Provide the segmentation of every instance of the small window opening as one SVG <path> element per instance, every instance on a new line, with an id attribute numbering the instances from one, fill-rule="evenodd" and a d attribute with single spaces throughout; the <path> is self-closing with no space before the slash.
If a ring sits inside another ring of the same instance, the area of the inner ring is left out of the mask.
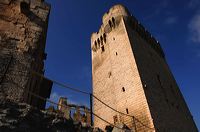
<path id="1" fill-rule="evenodd" d="M 103 38 L 104 37 L 100 36 L 100 40 L 103 40 Z"/>
<path id="2" fill-rule="evenodd" d="M 112 24 L 110 20 L 109 21 L 109 25 L 112 29 Z"/>
<path id="3" fill-rule="evenodd" d="M 112 73 L 110 72 L 108 73 L 109 79 L 111 77 Z"/>
<path id="4" fill-rule="evenodd" d="M 117 51 L 116 53 L 116 57 L 118 55 Z"/>
<path id="5" fill-rule="evenodd" d="M 98 47 L 100 47 L 100 42 L 99 38 L 97 39 Z"/>
<path id="6" fill-rule="evenodd" d="M 115 40 L 114 36 L 113 39 L 114 40 Z"/>
<path id="7" fill-rule="evenodd" d="M 97 41 L 99 45 L 100 42 L 100 39 L 98 37 Z"/>
<path id="8" fill-rule="evenodd" d="M 101 35 L 100 40 L 100 41 L 103 46 L 103 37 Z"/>
<path id="9" fill-rule="evenodd" d="M 117 115 L 116 115 L 114 116 L 113 117 L 114 123 L 115 125 L 118 121 Z"/>
<path id="10" fill-rule="evenodd" d="M 123 87 L 122 86 L 122 91 L 125 92 L 125 88 Z"/>
<path id="11" fill-rule="evenodd" d="M 106 51 L 105 50 L 103 45 L 101 48 L 102 52 Z"/>
<path id="12" fill-rule="evenodd" d="M 115 20 L 112 16 L 112 22 L 115 28 Z"/>
<path id="13" fill-rule="evenodd" d="M 20 9 L 21 13 L 27 14 L 29 12 L 29 8 L 30 8 L 29 4 L 25 2 L 21 2 L 20 5 Z"/>
<path id="14" fill-rule="evenodd" d="M 126 113 L 129 114 L 128 108 L 126 108 Z"/>
<path id="15" fill-rule="evenodd" d="M 106 34 L 104 33 L 103 35 L 104 43 L 106 43 Z"/>

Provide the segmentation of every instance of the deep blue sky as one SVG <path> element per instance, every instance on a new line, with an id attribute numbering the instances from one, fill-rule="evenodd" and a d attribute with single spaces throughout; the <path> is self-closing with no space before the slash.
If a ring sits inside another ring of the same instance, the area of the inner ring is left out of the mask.
<path id="1" fill-rule="evenodd" d="M 52 6 L 49 23 L 46 50 L 47 54 L 48 54 L 46 62 L 46 76 L 69 85 L 86 91 L 91 92 L 91 60 L 90 37 L 92 32 L 97 32 L 101 24 L 101 19 L 104 13 L 112 6 L 119 3 L 125 5 L 134 16 L 159 40 L 164 51 L 165 52 L 167 61 L 177 81 L 199 129 L 200 129 L 200 76 L 199 78 L 200 72 L 200 0 L 120 0 L 54 0 L 47 0 Z M 59 96 L 67 96 L 72 103 L 85 104 L 89 105 L 89 98 L 80 94 L 72 93 L 69 90 L 61 89 L 57 86 L 54 86 L 51 97 L 55 101 L 57 101 Z"/>

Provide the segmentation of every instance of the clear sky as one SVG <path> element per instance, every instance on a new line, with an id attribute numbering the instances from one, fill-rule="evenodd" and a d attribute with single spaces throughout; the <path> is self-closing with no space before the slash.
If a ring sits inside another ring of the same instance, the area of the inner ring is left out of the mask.
<path id="1" fill-rule="evenodd" d="M 52 7 L 50 15 L 48 32 L 46 50 L 48 56 L 45 64 L 46 76 L 48 77 L 85 91 L 91 92 L 92 87 L 91 66 L 91 60 L 90 37 L 92 32 L 97 32 L 101 24 L 101 19 L 104 13 L 109 10 L 110 7 L 116 4 L 120 3 L 126 6 L 129 10 L 152 34 L 161 44 L 166 56 L 167 61 L 177 82 L 198 127 L 200 130 L 200 60 L 200 0 L 124 0 L 47 0 L 51 5 Z M 63 89 L 55 85 L 54 85 L 51 96 L 52 100 L 57 101 L 60 96 L 67 96 L 70 102 L 80 104 L 89 105 L 89 97 Z"/>

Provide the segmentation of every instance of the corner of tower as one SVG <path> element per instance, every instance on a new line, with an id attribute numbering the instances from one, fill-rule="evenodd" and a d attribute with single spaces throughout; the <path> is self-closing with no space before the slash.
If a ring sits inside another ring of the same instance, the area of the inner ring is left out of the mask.
<path id="1" fill-rule="evenodd" d="M 97 46 L 95 46 L 95 43 L 99 44 L 98 43 L 98 41 L 101 41 L 101 38 L 105 39 L 106 35 L 106 34 L 110 32 L 110 31 L 109 27 L 108 29 L 110 22 L 116 21 L 120 21 L 118 20 L 122 18 L 121 17 L 131 16 L 130 15 L 130 14 L 127 8 L 121 4 L 117 4 L 113 6 L 108 10 L 109 11 L 105 13 L 102 18 L 102 23 L 101 27 L 100 27 L 98 32 L 96 32 L 92 33 L 91 38 L 91 47 L 93 51 L 97 51 L 95 50 Z"/>
<path id="2" fill-rule="evenodd" d="M 124 5 L 121 4 L 117 4 L 113 6 L 109 9 L 109 11 L 104 14 L 102 20 L 102 22 L 103 24 L 108 23 L 109 20 L 113 18 L 111 17 L 124 16 L 129 16 L 130 14 L 128 10 Z"/>
<path id="3" fill-rule="evenodd" d="M 91 48 L 93 45 L 93 43 L 96 38 L 97 34 L 97 32 L 93 32 L 91 35 Z"/>

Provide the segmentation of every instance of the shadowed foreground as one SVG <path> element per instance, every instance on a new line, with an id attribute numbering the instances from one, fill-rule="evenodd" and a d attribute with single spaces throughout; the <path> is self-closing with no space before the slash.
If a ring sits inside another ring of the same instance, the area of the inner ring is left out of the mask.
<path id="1" fill-rule="evenodd" d="M 64 118 L 55 113 L 44 111 L 39 110 L 31 106 L 24 103 L 16 103 L 10 100 L 5 100 L 0 102 L 0 131 L 3 132 L 11 131 L 28 132 L 46 132 L 44 131 L 53 132 L 55 131 L 70 132 L 82 131 L 80 132 L 88 131 L 92 131 L 82 126 L 78 123 L 76 123 L 72 120 L 71 119 L 67 120 Z"/>

